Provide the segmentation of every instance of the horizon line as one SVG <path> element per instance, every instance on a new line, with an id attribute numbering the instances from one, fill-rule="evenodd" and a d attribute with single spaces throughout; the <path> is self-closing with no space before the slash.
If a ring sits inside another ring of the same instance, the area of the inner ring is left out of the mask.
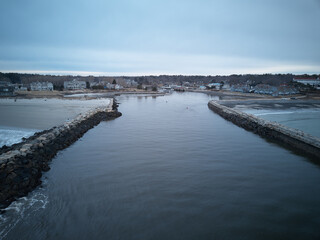
<path id="1" fill-rule="evenodd" d="M 170 73 L 140 73 L 132 72 L 128 73 L 118 72 L 113 72 L 112 74 L 109 72 L 101 72 L 79 71 L 71 71 L 41 70 L 0 70 L 0 73 L 7 73 L 30 74 L 42 75 L 59 76 L 76 76 L 87 77 L 91 76 L 98 77 L 131 77 L 154 76 L 183 76 L 221 76 L 244 75 L 289 75 L 287 74 L 296 75 L 320 75 L 320 73 L 310 73 L 305 72 L 297 73 L 289 72 L 285 73 L 281 72 L 275 72 L 253 73 L 242 73 L 220 74 L 198 74 L 196 73 L 192 74 Z"/>

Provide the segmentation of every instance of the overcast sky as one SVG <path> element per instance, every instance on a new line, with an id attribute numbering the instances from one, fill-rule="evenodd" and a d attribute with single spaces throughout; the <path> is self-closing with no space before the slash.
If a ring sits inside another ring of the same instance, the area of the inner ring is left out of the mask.
<path id="1" fill-rule="evenodd" d="M 118 0 L 0 0 L 0 71 L 37 73 L 95 75 L 119 75 L 182 74 L 223 75 L 245 73 L 320 73 L 320 0 Z"/>

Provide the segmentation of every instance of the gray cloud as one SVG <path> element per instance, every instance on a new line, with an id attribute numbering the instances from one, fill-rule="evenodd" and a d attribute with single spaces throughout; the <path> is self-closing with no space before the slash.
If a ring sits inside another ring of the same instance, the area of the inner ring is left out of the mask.
<path id="1" fill-rule="evenodd" d="M 305 72 L 320 71 L 320 46 L 319 1 L 301 1 L 297 0 L 269 1 L 230 0 L 200 1 L 181 0 L 173 1 L 165 0 L 161 1 L 131 0 L 105 1 L 100 0 L 92 1 L 75 0 L 63 1 L 54 1 L 32 0 L 28 1 L 4 0 L 0 4 L 0 30 L 2 34 L 0 41 L 0 70 L 47 70 L 117 72 L 142 72 L 159 71 L 163 73 L 172 72 L 172 63 L 165 58 L 176 58 L 193 56 L 205 66 L 211 66 L 211 73 L 215 74 L 214 66 L 218 64 L 217 58 L 221 58 L 226 73 L 234 70 L 262 71 L 263 66 L 257 66 L 256 62 L 265 64 L 265 71 L 271 70 L 270 65 L 277 65 L 278 69 L 294 71 L 290 66 L 300 66 L 298 72 L 303 71 L 300 67 L 305 67 Z M 163 61 L 145 61 L 144 66 L 130 59 L 133 54 L 137 58 L 144 55 L 154 59 L 161 55 Z M 207 73 L 208 67 L 198 68 L 193 70 L 198 73 Z M 252 59 L 236 63 L 225 59 Z M 190 71 L 176 65 L 180 73 Z M 112 52 L 112 57 L 100 56 Z M 81 51 L 89 56 L 78 55 Z"/>

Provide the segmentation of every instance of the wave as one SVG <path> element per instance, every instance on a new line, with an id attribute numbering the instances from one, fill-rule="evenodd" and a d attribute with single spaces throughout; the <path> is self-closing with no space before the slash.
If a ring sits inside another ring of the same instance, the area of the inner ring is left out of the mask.
<path id="1" fill-rule="evenodd" d="M 4 146 L 5 145 L 9 146 L 22 141 L 22 138 L 27 138 L 31 136 L 36 132 L 40 130 L 31 129 L 17 128 L 10 128 L 0 127 L 0 147 Z"/>
<path id="2" fill-rule="evenodd" d="M 20 221 L 24 220 L 28 217 L 35 212 L 40 210 L 46 208 L 48 202 L 48 195 L 44 193 L 44 189 L 40 188 L 38 190 L 34 191 L 31 195 L 27 197 L 23 197 L 11 203 L 8 207 L 4 209 L 2 214 L 0 214 L 0 240 L 4 239 L 8 234 Z"/>
<path id="3" fill-rule="evenodd" d="M 290 112 L 288 111 L 286 112 L 271 112 L 257 113 L 253 114 L 257 116 L 272 115 L 276 115 L 289 114 L 293 114 L 297 112 L 291 111 Z"/>

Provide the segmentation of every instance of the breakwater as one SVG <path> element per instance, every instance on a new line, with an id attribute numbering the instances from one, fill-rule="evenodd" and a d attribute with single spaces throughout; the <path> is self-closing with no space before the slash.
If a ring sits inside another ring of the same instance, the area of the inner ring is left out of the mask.
<path id="1" fill-rule="evenodd" d="M 90 129 L 97 125 L 102 121 L 111 120 L 121 116 L 121 113 L 117 111 L 118 104 L 112 99 L 110 103 L 107 107 L 98 107 L 83 114 L 79 114 L 76 118 L 59 126 L 37 133 L 19 143 L 9 147 L 4 146 L 0 150 L 0 209 L 6 207 L 17 198 L 25 195 L 41 183 L 42 171 L 49 171 L 49 163 L 59 150 L 65 149 L 81 137 Z"/>
<path id="2" fill-rule="evenodd" d="M 252 131 L 257 134 L 268 139 L 274 140 L 280 143 L 285 145 L 291 149 L 297 152 L 309 155 L 318 160 L 320 159 L 320 139 L 305 133 L 302 131 L 284 126 L 275 122 L 268 121 L 257 117 L 253 115 L 236 110 L 220 104 L 215 101 L 211 101 L 207 104 L 209 108 L 227 120 L 232 122 L 237 125 L 244 128 L 244 129 Z"/>

